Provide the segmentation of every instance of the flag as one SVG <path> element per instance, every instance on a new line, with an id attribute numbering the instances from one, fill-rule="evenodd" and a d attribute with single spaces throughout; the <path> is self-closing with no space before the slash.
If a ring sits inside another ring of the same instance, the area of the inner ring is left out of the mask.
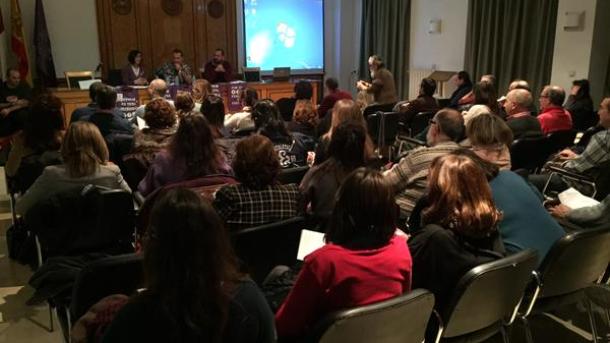
<path id="1" fill-rule="evenodd" d="M 35 13 L 34 40 L 35 53 L 36 73 L 38 80 L 43 87 L 57 87 L 57 81 L 51 46 L 48 32 L 46 22 L 42 0 L 36 0 Z"/>
<path id="2" fill-rule="evenodd" d="M 28 81 L 31 85 L 31 77 L 27 47 L 25 41 L 21 13 L 18 0 L 11 0 L 11 49 L 18 61 L 18 65 L 17 66 L 20 72 L 22 79 Z"/>

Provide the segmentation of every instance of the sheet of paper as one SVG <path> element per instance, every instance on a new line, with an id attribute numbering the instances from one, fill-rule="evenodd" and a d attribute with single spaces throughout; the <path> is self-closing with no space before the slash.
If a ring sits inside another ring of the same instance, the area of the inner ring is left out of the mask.
<path id="1" fill-rule="evenodd" d="M 572 209 L 577 209 L 585 207 L 595 206 L 595 205 L 599 204 L 599 201 L 589 197 L 583 195 L 577 190 L 573 188 L 570 188 L 565 191 L 559 194 L 558 197 L 561 203 Z"/>
<path id="2" fill-rule="evenodd" d="M 299 247 L 297 255 L 297 260 L 302 261 L 307 255 L 321 247 L 325 245 L 324 238 L 324 233 L 303 229 L 301 232 Z"/>
<path id="3" fill-rule="evenodd" d="M 144 119 L 143 119 L 139 117 L 137 117 L 137 125 L 140 130 L 141 130 L 147 127 L 147 125 Z"/>

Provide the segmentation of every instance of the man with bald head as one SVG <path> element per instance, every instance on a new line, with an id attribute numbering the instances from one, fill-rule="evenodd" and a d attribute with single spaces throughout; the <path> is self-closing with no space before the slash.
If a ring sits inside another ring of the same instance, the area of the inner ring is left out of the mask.
<path id="1" fill-rule="evenodd" d="M 430 126 L 426 137 L 428 147 L 417 148 L 413 150 L 397 164 L 384 174 L 385 177 L 393 188 L 396 195 L 396 200 L 401 209 L 402 215 L 409 216 L 416 203 L 423 195 L 427 187 L 427 179 L 430 167 L 433 161 L 436 157 L 443 156 L 459 148 L 458 142 L 463 138 L 464 130 L 464 122 L 462 114 L 455 110 L 446 108 L 439 110 L 430 122 Z"/>
<path id="2" fill-rule="evenodd" d="M 565 99 L 565 90 L 559 86 L 549 85 L 544 87 L 544 88 L 540 95 L 539 100 L 540 108 L 541 112 L 538 117 L 542 130 L 545 135 L 554 132 L 559 131 L 572 130 L 572 121 L 570 113 L 562 107 Z"/>
<path id="3" fill-rule="evenodd" d="M 532 115 L 530 109 L 533 103 L 533 98 L 529 90 L 516 88 L 510 91 L 506 96 L 503 106 L 507 115 L 507 124 L 513 132 L 514 139 L 529 137 L 541 136 L 542 132 L 540 124 L 537 118 Z"/>
<path id="4" fill-rule="evenodd" d="M 162 79 L 153 79 L 147 89 L 148 92 L 151 98 L 150 101 L 158 99 L 163 99 L 169 103 L 174 108 L 174 102 L 165 98 L 168 88 L 167 83 Z M 142 105 L 135 111 L 136 117 L 144 118 L 145 109 L 145 105 Z"/>

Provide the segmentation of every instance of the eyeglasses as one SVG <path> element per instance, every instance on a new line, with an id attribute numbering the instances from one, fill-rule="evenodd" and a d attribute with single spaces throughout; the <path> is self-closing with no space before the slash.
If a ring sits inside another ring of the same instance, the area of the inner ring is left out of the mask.
<path id="1" fill-rule="evenodd" d="M 430 119 L 429 122 L 430 125 L 438 123 L 433 119 Z"/>

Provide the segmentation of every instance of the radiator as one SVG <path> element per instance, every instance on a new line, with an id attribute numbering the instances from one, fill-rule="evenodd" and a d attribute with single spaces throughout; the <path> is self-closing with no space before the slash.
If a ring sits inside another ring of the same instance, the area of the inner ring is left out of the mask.
<path id="1" fill-rule="evenodd" d="M 418 95 L 419 91 L 419 87 L 422 79 L 427 77 L 434 71 L 431 69 L 410 69 L 409 72 L 409 95 L 408 99 L 415 99 Z M 455 89 L 455 87 L 452 82 L 444 82 L 442 86 L 442 91 L 443 92 L 439 93 L 440 88 L 437 88 L 437 91 L 434 96 L 438 98 L 448 98 Z"/>

